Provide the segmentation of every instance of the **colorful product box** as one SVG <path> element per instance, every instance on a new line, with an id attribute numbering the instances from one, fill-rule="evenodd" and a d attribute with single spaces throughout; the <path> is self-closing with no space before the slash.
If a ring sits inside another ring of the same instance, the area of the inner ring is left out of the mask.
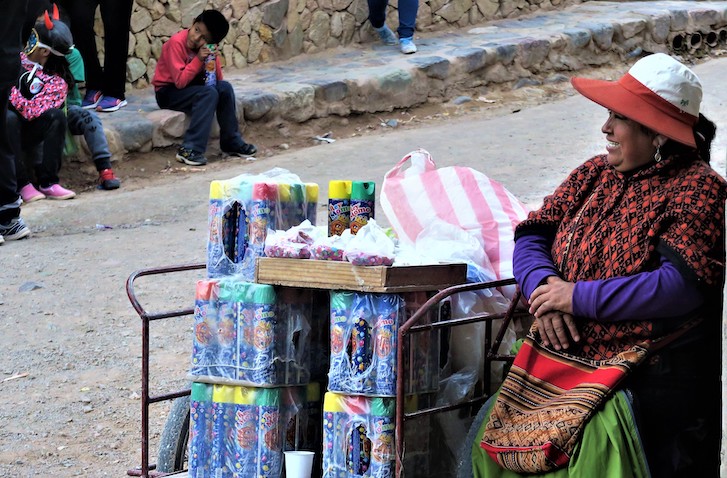
<path id="1" fill-rule="evenodd" d="M 427 296 L 423 293 L 392 294 L 333 291 L 330 295 L 330 341 L 331 353 L 328 391 L 340 393 L 373 396 L 396 396 L 396 386 L 398 327 L 426 301 Z M 405 394 L 420 393 L 437 389 L 439 380 L 439 333 L 434 331 L 412 333 L 409 337 L 410 344 L 404 354 L 406 363 Z M 427 314 L 419 324 L 429 323 L 436 314 Z"/>
<path id="2" fill-rule="evenodd" d="M 234 275 L 251 282 L 254 277 L 256 258 L 264 256 L 264 245 L 268 230 L 287 230 L 308 219 L 311 223 L 315 225 L 318 196 L 318 185 L 314 183 L 302 183 L 297 176 L 279 168 L 257 175 L 244 174 L 228 180 L 212 181 L 210 185 L 208 220 L 209 235 L 207 245 L 207 271 L 209 279 Z"/>
<path id="3" fill-rule="evenodd" d="M 395 468 L 395 400 L 390 398 L 339 395 L 328 391 L 324 397 L 323 414 L 323 478 L 363 477 L 368 478 L 388 478 L 394 476 Z"/>
<path id="4" fill-rule="evenodd" d="M 192 380 L 200 382 L 245 385 L 266 387 L 307 384 L 310 380 L 312 303 L 303 301 L 288 303 L 278 300 L 274 286 L 242 282 L 231 278 L 203 280 L 198 282 L 195 312 L 195 327 L 190 374 Z M 287 299 L 290 294 L 283 293 L 281 299 Z"/>
<path id="5" fill-rule="evenodd" d="M 237 386 L 193 383 L 190 404 L 189 475 L 198 478 L 217 478 L 282 477 L 284 451 L 287 437 L 291 436 L 294 443 L 307 444 L 312 441 L 305 435 L 307 429 L 290 424 L 303 423 L 310 419 L 306 414 L 311 410 L 320 409 L 320 396 L 317 397 L 317 404 L 307 402 L 316 399 L 315 388 L 301 387 L 266 389 Z"/>

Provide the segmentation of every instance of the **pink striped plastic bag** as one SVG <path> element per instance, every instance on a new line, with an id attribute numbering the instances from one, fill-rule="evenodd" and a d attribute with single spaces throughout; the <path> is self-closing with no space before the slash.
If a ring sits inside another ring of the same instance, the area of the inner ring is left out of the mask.
<path id="1" fill-rule="evenodd" d="M 515 226 L 526 218 L 528 212 L 524 205 L 500 184 L 472 168 L 459 166 L 438 168 L 426 150 L 418 149 L 405 156 L 385 175 L 380 196 L 381 208 L 403 244 L 414 245 L 419 234 L 425 227 L 438 220 L 452 224 L 482 238 L 486 254 L 497 279 L 512 278 L 512 255 L 514 247 L 513 235 Z M 479 265 L 483 267 L 489 266 L 484 263 Z"/>

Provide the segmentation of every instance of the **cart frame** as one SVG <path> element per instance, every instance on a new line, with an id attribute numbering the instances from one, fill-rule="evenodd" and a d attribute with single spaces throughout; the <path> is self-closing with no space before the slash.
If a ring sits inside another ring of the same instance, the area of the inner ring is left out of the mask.
<path id="1" fill-rule="evenodd" d="M 397 361 L 397 377 L 405 377 L 404 354 L 404 343 L 412 334 L 437 330 L 480 322 L 486 322 L 485 334 L 484 383 L 481 395 L 460 403 L 427 408 L 408 413 L 404 412 L 404 379 L 397 380 L 396 411 L 396 461 L 395 466 L 397 478 L 404 476 L 403 460 L 404 450 L 404 429 L 406 421 L 422 416 L 471 407 L 478 409 L 488 398 L 491 387 L 490 367 L 495 361 L 512 362 L 514 356 L 499 352 L 507 327 L 515 317 L 528 317 L 526 312 L 516 310 L 521 295 L 517 286 L 514 295 L 506 312 L 498 314 L 481 313 L 465 317 L 424 324 L 417 324 L 444 300 L 460 292 L 516 286 L 514 278 L 495 281 L 458 285 L 441 290 L 424 303 L 414 314 L 399 327 L 398 334 Z M 194 308 L 151 313 L 145 309 L 138 299 L 134 285 L 135 281 L 141 277 L 204 269 L 206 265 L 201 263 L 143 269 L 133 272 L 126 281 L 126 289 L 129 300 L 142 321 L 141 417 L 141 465 L 127 471 L 127 475 L 145 478 L 155 478 L 183 472 L 163 473 L 154 471 L 157 465 L 149 463 L 149 409 L 152 404 L 190 395 L 190 388 L 157 395 L 150 395 L 149 373 L 150 343 L 150 324 L 154 321 L 176 317 L 191 316 L 195 312 Z M 497 334 L 493 339 L 492 320 L 504 319 Z"/>

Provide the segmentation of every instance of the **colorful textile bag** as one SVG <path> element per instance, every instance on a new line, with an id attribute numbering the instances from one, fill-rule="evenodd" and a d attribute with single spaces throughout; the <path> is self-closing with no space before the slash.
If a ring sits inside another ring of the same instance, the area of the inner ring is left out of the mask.
<path id="1" fill-rule="evenodd" d="M 691 319 L 671 333 L 658 339 L 648 339 L 651 331 L 646 322 L 628 322 L 605 324 L 588 321 L 582 331 L 582 337 L 586 337 L 577 347 L 579 355 L 544 347 L 540 344 L 536 323 L 531 329 L 502 385 L 500 392 L 490 414 L 480 445 L 494 461 L 504 468 L 519 473 L 545 473 L 567 465 L 587 422 L 631 371 L 653 353 L 672 342 L 699 323 L 702 319 Z M 611 353 L 615 347 L 620 348 L 621 352 Z"/>
<path id="2" fill-rule="evenodd" d="M 460 166 L 437 168 L 429 152 L 419 149 L 405 156 L 385 175 L 380 196 L 381 207 L 402 244 L 413 245 L 420 232 L 435 221 L 442 221 L 459 227 L 482 239 L 486 254 L 497 279 L 512 278 L 512 255 L 514 247 L 513 234 L 515 226 L 527 217 L 527 211 L 523 204 L 500 184 L 475 169 Z M 488 267 L 487 263 L 479 266 Z"/>

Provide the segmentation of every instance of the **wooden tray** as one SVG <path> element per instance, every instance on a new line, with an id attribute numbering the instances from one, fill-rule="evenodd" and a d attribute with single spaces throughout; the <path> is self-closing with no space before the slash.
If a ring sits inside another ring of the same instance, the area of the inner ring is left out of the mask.
<path id="1" fill-rule="evenodd" d="M 466 264 L 439 264 L 435 265 L 394 267 L 388 266 L 355 266 L 348 262 L 326 261 L 319 260 L 274 258 L 260 257 L 257 263 L 255 279 L 257 283 L 295 287 L 337 290 L 350 290 L 368 292 L 380 292 L 435 291 L 466 282 Z"/>

